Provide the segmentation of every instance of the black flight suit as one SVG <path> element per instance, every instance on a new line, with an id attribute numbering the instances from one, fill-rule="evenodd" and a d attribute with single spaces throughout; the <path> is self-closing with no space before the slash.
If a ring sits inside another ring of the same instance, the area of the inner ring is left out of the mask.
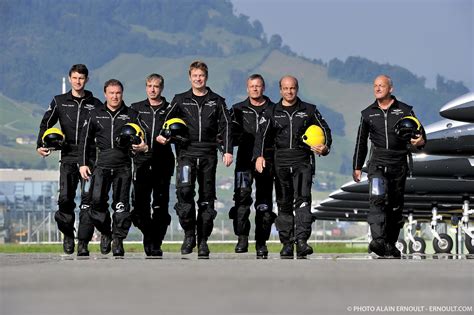
<path id="1" fill-rule="evenodd" d="M 215 180 L 217 163 L 218 133 L 221 138 L 224 153 L 232 154 L 233 150 L 231 139 L 231 119 L 224 98 L 208 89 L 208 93 L 203 98 L 201 104 L 193 94 L 191 89 L 184 93 L 175 95 L 170 106 L 170 110 L 166 119 L 177 118 L 183 119 L 189 130 L 189 141 L 177 149 L 177 168 L 176 172 L 177 202 L 175 209 L 187 238 L 197 233 L 198 241 L 209 237 L 213 229 L 213 221 L 217 214 L 214 205 L 216 194 Z M 198 213 L 196 218 L 195 202 L 194 200 L 196 179 L 199 185 Z"/>
<path id="2" fill-rule="evenodd" d="M 61 150 L 60 170 L 58 210 L 55 214 L 55 219 L 58 225 L 58 229 L 65 235 L 70 237 L 74 237 L 75 209 L 76 205 L 74 201 L 78 184 L 80 181 L 82 189 L 85 184 L 79 173 L 78 160 L 78 148 L 79 140 L 84 123 L 88 116 L 90 111 L 98 107 L 103 107 L 102 102 L 95 98 L 91 92 L 86 90 L 84 98 L 74 98 L 71 91 L 54 97 L 41 122 L 38 137 L 37 148 L 42 146 L 42 137 L 45 131 L 53 126 L 59 121 L 60 127 L 65 136 L 65 143 Z M 81 196 L 80 215 L 90 207 L 90 199 L 88 193 L 81 189 Z M 95 149 L 93 146 L 86 158 L 86 165 L 92 168 L 95 162 Z M 84 234 L 84 230 L 90 229 L 80 220 L 78 232 L 78 239 L 90 241 Z"/>
<path id="3" fill-rule="evenodd" d="M 289 109 L 282 105 L 282 99 L 277 103 L 272 110 L 265 111 L 264 116 L 261 120 L 254 147 L 254 160 L 263 154 L 264 144 L 267 136 L 271 134 L 274 139 L 275 157 L 276 194 L 278 209 L 278 216 L 275 223 L 279 233 L 281 243 L 286 245 L 298 240 L 307 241 L 311 234 L 312 217 L 311 212 L 311 196 L 312 178 L 314 174 L 314 155 L 309 146 L 303 143 L 301 137 L 310 125 L 317 125 L 322 128 L 325 136 L 325 145 L 330 148 L 332 141 L 330 128 L 317 109 L 316 106 L 302 101 L 298 98 L 295 104 Z"/>
<path id="4" fill-rule="evenodd" d="M 252 159 L 255 140 L 255 136 L 259 129 L 259 122 L 262 117 L 266 109 L 271 108 L 275 105 L 271 100 L 265 97 L 266 102 L 260 106 L 252 106 L 248 98 L 242 102 L 232 105 L 231 114 L 233 125 L 233 144 L 238 147 L 235 171 L 234 194 L 235 206 L 230 209 L 229 216 L 233 221 L 234 233 L 238 236 L 248 236 L 250 229 L 250 220 L 249 222 L 250 208 L 253 201 L 251 196 L 252 192 L 252 185 L 254 178 L 256 187 L 255 198 L 256 198 L 254 206 L 256 211 L 255 222 L 255 239 L 258 244 L 264 244 L 269 239 L 272 225 L 276 216 L 273 212 L 273 186 L 274 180 L 273 157 L 274 153 L 272 137 L 266 137 L 266 141 L 263 154 L 266 161 L 266 166 L 262 174 L 255 170 L 255 164 Z"/>
<path id="5" fill-rule="evenodd" d="M 114 112 L 110 111 L 106 105 L 91 112 L 89 118 L 86 122 L 82 132 L 80 146 L 80 166 L 87 165 L 85 159 L 92 144 L 95 140 L 98 153 L 97 163 L 90 180 L 92 206 L 86 218 L 104 235 L 111 235 L 115 239 L 124 239 L 127 235 L 132 222 L 131 220 L 129 200 L 132 175 L 131 171 L 132 161 L 130 149 L 117 147 L 115 141 L 120 131 L 121 127 L 128 123 L 135 123 L 140 125 L 137 112 L 123 104 Z M 111 231 L 111 222 L 108 207 L 109 192 L 112 187 L 113 226 Z M 92 237 L 93 228 L 88 231 Z"/>
<path id="6" fill-rule="evenodd" d="M 408 168 L 407 158 L 409 151 L 409 144 L 396 136 L 394 129 L 395 124 L 404 116 L 415 116 L 412 107 L 399 101 L 393 96 L 394 103 L 386 110 L 382 110 L 376 101 L 361 112 L 361 118 L 357 136 L 353 164 L 353 170 L 361 170 L 368 152 L 368 138 L 372 141 L 371 154 L 368 162 L 369 194 L 370 211 L 367 219 L 370 226 L 372 240 L 382 240 L 388 244 L 394 246 L 398 238 L 399 233 L 404 224 L 402 213 L 404 204 L 404 196 L 405 184 Z M 423 138 L 427 138 L 422 128 Z"/>
<path id="7" fill-rule="evenodd" d="M 138 155 L 134 158 L 134 171 L 132 201 L 133 206 L 132 217 L 133 222 L 142 232 L 144 236 L 144 244 L 151 243 L 153 247 L 159 248 L 166 234 L 167 228 L 171 221 L 168 209 L 170 182 L 174 171 L 175 159 L 170 144 L 162 145 L 155 141 L 165 121 L 166 109 L 169 104 L 163 96 L 162 99 L 162 104 L 157 106 L 151 106 L 148 99 L 143 101 L 132 104 L 131 108 L 135 109 L 140 114 L 139 119 L 145 133 L 149 150 L 146 154 Z M 153 200 L 151 204 L 151 196 L 153 196 Z"/>

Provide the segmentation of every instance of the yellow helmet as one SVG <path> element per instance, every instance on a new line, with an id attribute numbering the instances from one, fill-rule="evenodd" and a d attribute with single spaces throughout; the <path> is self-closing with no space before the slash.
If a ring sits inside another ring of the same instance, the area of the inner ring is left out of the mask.
<path id="1" fill-rule="evenodd" d="M 173 118 L 166 121 L 163 126 L 163 136 L 166 138 L 170 138 L 172 141 L 175 140 L 185 141 L 188 136 L 188 129 L 186 124 L 182 119 L 178 118 Z"/>
<path id="2" fill-rule="evenodd" d="M 306 130 L 302 137 L 302 141 L 306 144 L 310 146 L 320 145 L 321 144 L 325 144 L 325 137 L 324 132 L 321 127 L 320 127 L 316 125 L 310 125 Z"/>
<path id="3" fill-rule="evenodd" d="M 132 144 L 140 144 L 142 140 L 143 138 L 144 140 L 144 133 L 141 128 L 137 124 L 133 123 L 128 123 L 121 127 L 119 134 L 116 138 L 115 140 L 118 147 L 125 148 L 130 148 Z"/>
<path id="4" fill-rule="evenodd" d="M 42 141 L 43 147 L 47 148 L 51 150 L 60 150 L 65 140 L 65 136 L 63 132 L 58 128 L 48 128 L 44 133 L 42 137 Z"/>

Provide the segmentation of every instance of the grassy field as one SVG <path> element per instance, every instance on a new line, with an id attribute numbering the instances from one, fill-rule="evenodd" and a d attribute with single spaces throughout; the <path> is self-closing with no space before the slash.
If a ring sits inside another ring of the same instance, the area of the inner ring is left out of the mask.
<path id="1" fill-rule="evenodd" d="M 303 98 L 315 104 L 324 104 L 334 110 L 342 114 L 346 123 L 345 130 L 347 136 L 351 141 L 357 131 L 360 117 L 360 110 L 372 102 L 372 93 L 370 84 L 341 82 L 328 76 L 327 68 L 320 65 L 310 63 L 298 57 L 286 55 L 278 51 L 273 51 L 255 71 L 261 73 L 268 81 L 277 78 L 286 73 L 296 75 L 300 83 L 300 88 L 299 93 Z"/>
<path id="2" fill-rule="evenodd" d="M 0 244 L 0 253 L 63 253 L 62 244 Z M 355 245 L 341 243 L 333 244 L 313 244 L 312 245 L 317 253 L 366 253 L 367 251 L 366 245 L 362 244 L 353 244 Z M 235 244 L 216 244 L 210 243 L 209 246 L 212 253 L 233 253 Z M 138 253 L 143 252 L 143 248 L 141 244 L 133 244 L 125 243 L 124 246 L 126 252 L 133 253 Z M 162 248 L 164 252 L 179 252 L 181 244 L 176 244 L 164 244 Z M 272 243 L 267 245 L 270 253 L 280 253 L 281 245 L 276 243 Z M 89 244 L 89 250 L 93 253 L 98 253 L 100 252 L 98 244 Z M 254 245 L 250 243 L 249 252 L 254 252 Z"/>
<path id="3" fill-rule="evenodd" d="M 189 56 L 178 58 L 154 57 L 148 57 L 137 54 L 124 53 L 94 71 L 94 78 L 91 83 L 90 88 L 94 91 L 95 86 L 99 92 L 103 82 L 113 77 L 118 79 L 124 82 L 124 100 L 126 104 L 146 98 L 144 82 L 146 76 L 151 72 L 155 72 L 159 73 L 165 77 L 165 86 L 163 94 L 170 102 L 175 93 L 180 93 L 189 89 L 190 87 L 187 74 L 189 65 L 192 61 L 200 58 L 200 56 Z M 259 49 L 254 51 L 234 56 L 230 58 L 224 57 L 205 58 L 210 68 L 208 85 L 217 93 L 222 94 L 224 89 L 230 80 L 230 74 L 233 70 L 250 71 L 256 67 L 264 58 L 269 51 L 265 49 Z M 245 82 L 242 82 L 242 90 L 245 94 Z M 97 92 L 102 100 L 102 95 Z"/>

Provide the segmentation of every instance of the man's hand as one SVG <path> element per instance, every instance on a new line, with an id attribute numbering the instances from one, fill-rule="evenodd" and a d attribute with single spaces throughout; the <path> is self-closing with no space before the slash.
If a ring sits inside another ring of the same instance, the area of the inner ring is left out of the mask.
<path id="1" fill-rule="evenodd" d="M 148 146 L 141 138 L 141 143 L 137 145 L 132 144 L 132 150 L 135 152 L 147 152 L 148 150 Z"/>
<path id="2" fill-rule="evenodd" d="M 41 147 L 37 149 L 38 154 L 42 157 L 46 157 L 50 155 L 51 154 L 51 150 L 50 150 L 46 148 Z"/>
<path id="3" fill-rule="evenodd" d="M 353 174 L 352 176 L 354 181 L 356 182 L 360 182 L 361 178 L 361 175 L 362 171 L 360 170 L 355 170 L 354 169 Z"/>
<path id="4" fill-rule="evenodd" d="M 421 134 L 420 136 L 414 139 L 412 138 L 410 141 L 413 146 L 419 147 L 424 145 L 425 143 L 425 141 Z"/>
<path id="5" fill-rule="evenodd" d="M 164 136 L 160 135 L 155 138 L 157 142 L 163 145 L 167 144 L 170 140 L 169 138 L 165 138 Z"/>
<path id="6" fill-rule="evenodd" d="M 79 170 L 81 177 L 85 180 L 89 180 L 91 173 L 90 168 L 87 166 L 80 166 Z"/>
<path id="7" fill-rule="evenodd" d="M 256 170 L 260 173 L 262 173 L 264 168 L 265 168 L 265 161 L 264 157 L 258 157 L 256 160 L 255 164 Z"/>
<path id="8" fill-rule="evenodd" d="M 311 150 L 317 154 L 320 155 L 326 155 L 328 152 L 328 147 L 326 145 L 322 144 L 319 145 L 311 146 Z"/>
<path id="9" fill-rule="evenodd" d="M 232 164 L 233 159 L 233 155 L 229 153 L 225 153 L 223 157 L 223 161 L 225 166 L 228 167 Z"/>

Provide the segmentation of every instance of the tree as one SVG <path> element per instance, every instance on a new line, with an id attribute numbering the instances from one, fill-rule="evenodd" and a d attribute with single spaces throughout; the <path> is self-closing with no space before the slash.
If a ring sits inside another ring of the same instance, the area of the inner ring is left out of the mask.
<path id="1" fill-rule="evenodd" d="M 282 40 L 281 36 L 277 34 L 273 34 L 270 39 L 270 40 L 269 44 L 270 48 L 275 49 L 280 49 L 282 45 Z"/>
<path id="2" fill-rule="evenodd" d="M 457 82 L 452 80 L 447 80 L 442 76 L 438 74 L 436 78 L 436 90 L 441 93 L 452 94 L 464 94 L 469 92 L 469 89 L 460 81 Z"/>
<path id="3" fill-rule="evenodd" d="M 260 21 L 256 20 L 254 21 L 253 22 L 253 27 L 255 31 L 255 33 L 260 37 L 258 38 L 262 38 L 263 32 L 263 27 Z"/>

